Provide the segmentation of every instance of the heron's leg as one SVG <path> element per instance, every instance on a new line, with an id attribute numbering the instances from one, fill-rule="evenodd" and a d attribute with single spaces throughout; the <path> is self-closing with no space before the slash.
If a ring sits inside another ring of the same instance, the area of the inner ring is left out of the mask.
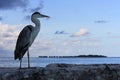
<path id="1" fill-rule="evenodd" d="M 20 70 L 21 68 L 22 58 L 21 60 L 20 58 Z"/>
<path id="2" fill-rule="evenodd" d="M 29 52 L 29 48 L 27 53 L 28 57 L 28 68 L 30 68 L 30 63 Z"/>
<path id="3" fill-rule="evenodd" d="M 21 70 L 22 62 L 22 58 L 18 59 L 20 60 L 20 68 Z M 20 57 L 22 57 L 22 54 L 20 54 Z"/>

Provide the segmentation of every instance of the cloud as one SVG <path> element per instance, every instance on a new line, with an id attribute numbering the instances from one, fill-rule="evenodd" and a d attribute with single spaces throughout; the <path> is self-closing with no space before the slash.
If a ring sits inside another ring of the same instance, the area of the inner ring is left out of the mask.
<path id="1" fill-rule="evenodd" d="M 9 25 L 0 23 L 0 45 L 1 49 L 8 51 L 12 51 L 14 48 L 18 34 L 19 34 L 19 32 L 16 27 L 17 26 L 12 25 Z"/>
<path id="2" fill-rule="evenodd" d="M 64 31 L 57 31 L 53 34 L 69 34 Z"/>
<path id="3" fill-rule="evenodd" d="M 33 4 L 38 6 L 34 7 L 26 8 L 25 11 L 31 13 L 31 14 L 35 12 L 40 12 L 40 11 L 43 7 L 43 0 L 39 0 L 38 4 Z M 26 20 L 30 20 L 31 19 L 31 15 L 27 14 L 29 15 L 24 16 L 25 21 Z"/>
<path id="4" fill-rule="evenodd" d="M 1 11 L 5 10 L 3 11 L 10 10 L 14 10 L 19 9 L 25 12 L 25 10 L 27 10 L 29 5 L 29 1 L 31 0 L 11 0 L 13 1 L 9 0 L 0 0 L 0 11 Z M 5 18 L 0 16 L 0 21 L 4 19 Z"/>
<path id="5" fill-rule="evenodd" d="M 30 9 L 30 12 L 33 12 L 31 13 L 39 11 L 43 8 L 43 0 L 40 0 L 40 1 L 37 7 Z"/>
<path id="6" fill-rule="evenodd" d="M 37 4 L 33 2 L 35 1 L 29 0 L 11 0 L 13 1 L 9 0 L 0 0 L 0 11 L 1 11 L 5 10 L 3 11 L 8 10 L 17 10 L 15 9 L 19 10 L 23 10 L 21 11 L 24 12 L 26 15 L 27 13 L 27 15 L 22 18 L 25 20 L 29 20 L 31 15 L 28 15 L 31 14 L 34 12 L 38 12 L 37 11 L 39 12 L 43 7 L 43 0 L 37 0 L 38 3 Z M 5 18 L 0 16 L 0 21 L 4 19 Z M 30 5 L 35 5 L 33 6 Z"/>
<path id="7" fill-rule="evenodd" d="M 13 1 L 9 0 L 0 0 L 0 9 L 3 10 L 13 9 L 18 8 L 26 8 L 26 7 L 29 2 L 28 0 L 11 0 Z"/>
<path id="8" fill-rule="evenodd" d="M 73 37 L 78 37 L 88 35 L 89 33 L 88 29 L 83 28 L 82 27 L 79 31 L 72 35 L 70 36 Z"/>
<path id="9" fill-rule="evenodd" d="M 38 6 L 40 7 L 37 7 L 33 9 L 30 10 L 30 12 L 35 12 L 40 11 L 42 7 Z"/>
<path id="10" fill-rule="evenodd" d="M 107 23 L 107 21 L 103 20 L 98 20 L 94 21 L 94 23 Z"/>
<path id="11" fill-rule="evenodd" d="M 102 44 L 101 45 L 101 41 L 98 40 L 100 39 L 89 38 L 91 39 L 85 38 L 86 39 L 74 38 L 69 38 L 69 40 L 67 36 L 66 38 L 64 37 L 59 37 L 55 38 L 55 36 L 53 39 L 47 38 L 43 39 L 43 38 L 38 39 L 40 40 L 35 40 L 35 41 L 32 45 L 30 50 L 31 56 L 64 56 L 62 55 L 66 56 L 75 55 L 73 56 L 78 55 L 80 55 L 82 52 L 82 54 L 86 53 L 84 54 L 90 54 L 87 52 L 89 47 L 89 51 L 91 51 L 91 53 L 96 49 L 100 48 Z M 34 53 L 36 54 L 31 54 Z"/>

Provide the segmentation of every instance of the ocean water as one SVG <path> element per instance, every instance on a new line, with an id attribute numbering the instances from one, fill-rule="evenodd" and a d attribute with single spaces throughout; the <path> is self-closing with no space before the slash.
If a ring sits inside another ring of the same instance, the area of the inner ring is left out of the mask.
<path id="1" fill-rule="evenodd" d="M 44 58 L 32 57 L 30 58 L 31 66 L 34 67 L 44 67 L 49 64 L 52 63 L 60 63 L 75 64 L 120 64 L 120 58 L 119 57 L 115 57 L 101 58 Z M 4 58 L 0 58 L 0 67 L 19 67 L 19 60 L 14 60 L 14 58 L 10 57 L 6 57 Z M 23 58 L 22 65 L 22 67 L 27 67 L 27 58 Z"/>

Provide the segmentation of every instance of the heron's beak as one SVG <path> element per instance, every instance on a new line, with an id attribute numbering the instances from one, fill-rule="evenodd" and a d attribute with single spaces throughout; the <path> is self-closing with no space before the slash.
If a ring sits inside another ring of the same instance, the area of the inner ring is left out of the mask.
<path id="1" fill-rule="evenodd" d="M 41 14 L 41 17 L 50 18 L 49 16 Z"/>

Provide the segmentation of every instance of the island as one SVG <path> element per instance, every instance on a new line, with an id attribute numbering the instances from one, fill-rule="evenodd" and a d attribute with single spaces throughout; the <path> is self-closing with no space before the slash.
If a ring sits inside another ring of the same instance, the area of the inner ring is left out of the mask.
<path id="1" fill-rule="evenodd" d="M 39 58 L 106 58 L 108 56 L 100 55 L 94 55 L 88 54 L 90 55 L 84 55 L 72 56 L 39 56 Z"/>
<path id="2" fill-rule="evenodd" d="M 101 57 L 106 57 L 108 56 L 100 55 L 80 55 L 77 57 L 98 57 L 96 58 Z"/>

